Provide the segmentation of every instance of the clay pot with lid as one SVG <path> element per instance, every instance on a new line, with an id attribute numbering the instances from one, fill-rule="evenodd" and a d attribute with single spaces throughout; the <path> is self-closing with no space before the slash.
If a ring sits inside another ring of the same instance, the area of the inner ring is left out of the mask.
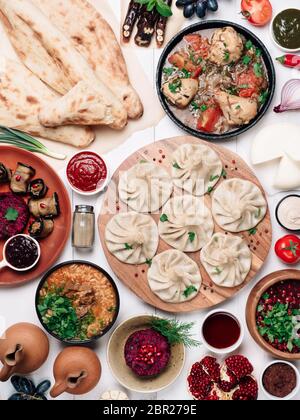
<path id="1" fill-rule="evenodd" d="M 93 390 L 100 380 L 101 374 L 101 364 L 96 354 L 90 349 L 82 347 L 68 347 L 61 352 L 56 359 L 54 364 L 53 371 L 55 380 L 55 384 L 50 392 L 51 397 L 55 398 L 65 392 L 74 395 L 83 395 Z"/>
<path id="2" fill-rule="evenodd" d="M 0 371 L 0 381 L 5 383 L 14 373 L 23 374 L 28 374 L 33 372 L 40 368 L 48 358 L 49 350 L 49 341 L 47 335 L 38 327 L 29 323 L 19 323 L 8 328 L 0 339 L 0 359 L 3 365 L 2 369 Z"/>

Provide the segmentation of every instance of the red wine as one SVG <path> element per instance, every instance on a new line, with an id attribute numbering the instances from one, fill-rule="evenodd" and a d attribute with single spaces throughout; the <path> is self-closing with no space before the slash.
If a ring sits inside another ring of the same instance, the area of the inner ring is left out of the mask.
<path id="1" fill-rule="evenodd" d="M 225 349 L 230 347 L 237 343 L 240 337 L 241 331 L 240 326 L 238 322 L 234 317 L 229 314 L 220 312 L 212 315 L 204 322 L 203 327 L 203 336 L 207 343 L 212 347 L 219 349 Z"/>

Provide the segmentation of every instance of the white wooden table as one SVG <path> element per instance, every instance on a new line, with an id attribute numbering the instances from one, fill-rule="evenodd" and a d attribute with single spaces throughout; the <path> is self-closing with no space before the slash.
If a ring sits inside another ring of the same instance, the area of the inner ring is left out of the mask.
<path id="1" fill-rule="evenodd" d="M 155 309 L 145 304 L 131 292 L 115 277 L 107 263 L 97 234 L 94 251 L 81 252 L 72 248 L 70 240 L 58 262 L 74 259 L 80 259 L 92 261 L 106 269 L 115 279 L 119 289 L 121 300 L 121 309 L 117 324 L 136 314 L 152 314 L 157 313 Z M 1 331 L 6 327 L 12 324 L 24 321 L 39 324 L 35 311 L 34 300 L 37 281 L 13 290 L 0 289 L 0 313 Z M 112 173 L 120 165 L 123 160 L 140 147 L 171 136 L 182 135 L 182 131 L 176 127 L 166 116 L 158 126 L 133 135 L 122 146 L 106 155 Z M 281 52 L 275 47 L 270 38 L 268 28 L 255 28 L 243 19 L 240 13 L 240 0 L 219 0 L 219 12 L 209 14 L 208 19 L 223 19 L 239 23 L 247 27 L 259 36 L 269 49 L 273 57 L 281 56 Z M 131 399 L 161 399 L 165 400 L 180 399 L 189 399 L 186 386 L 186 378 L 192 363 L 198 360 L 207 353 L 203 345 L 200 349 L 188 350 L 185 367 L 180 378 L 170 387 L 157 395 L 148 396 L 141 394 L 128 392 Z M 248 163 L 252 138 L 260 127 L 270 122 L 290 121 L 299 124 L 299 113 L 288 113 L 279 116 L 274 114 L 271 107 L 267 115 L 259 125 L 240 138 L 221 144 L 242 155 Z M 250 291 L 255 283 L 268 273 L 285 268 L 277 259 L 272 249 L 268 259 L 259 276 L 236 297 L 222 306 L 236 313 L 245 322 L 245 304 Z M 75 399 L 98 399 L 103 392 L 110 389 L 122 389 L 113 377 L 107 364 L 106 351 L 109 334 L 99 341 L 95 349 L 102 362 L 103 371 L 101 380 L 97 387 L 89 394 Z M 257 346 L 250 336 L 246 327 L 246 334 L 240 352 L 249 358 L 255 367 L 255 374 L 258 379 L 270 357 Z M 275 220 L 274 211 L 277 203 L 285 194 L 274 192 L 269 183 L 269 174 L 255 170 L 268 192 L 269 203 L 272 214 L 274 241 L 285 234 L 284 230 L 279 227 Z M 46 364 L 37 372 L 31 375 L 36 384 L 41 380 L 48 378 L 53 382 L 52 369 L 53 363 L 62 346 L 55 340 L 50 337 L 51 347 L 50 355 Z M 156 67 L 161 51 L 145 50 L 140 49 L 137 55 L 154 87 Z M 293 77 L 299 77 L 300 73 L 295 70 L 286 69 L 276 64 L 278 81 L 274 104 L 280 103 L 280 94 L 283 83 Z M 94 205 L 98 215 L 101 205 L 101 196 L 98 200 L 92 199 L 86 199 L 69 191 L 73 209 L 78 204 L 89 204 Z M 177 317 L 183 321 L 195 321 L 194 333 L 198 339 L 201 322 L 206 312 L 198 312 Z M 284 7 L 299 7 L 299 0 L 271 0 L 275 10 L 279 11 Z M 10 396 L 13 391 L 11 383 L 0 384 L 0 394 L 3 400 Z M 119 10 L 119 0 L 110 0 L 118 16 Z M 65 394 L 59 399 L 74 399 L 70 395 Z M 260 392 L 260 399 L 264 399 L 264 395 Z M 190 23 L 198 22 L 195 17 Z M 300 399 L 300 394 L 295 399 Z M 60 172 L 63 179 L 64 174 Z"/>

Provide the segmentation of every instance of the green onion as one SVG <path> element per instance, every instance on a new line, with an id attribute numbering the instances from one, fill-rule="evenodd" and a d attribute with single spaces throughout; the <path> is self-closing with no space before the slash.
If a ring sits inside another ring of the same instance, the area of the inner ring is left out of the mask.
<path id="1" fill-rule="evenodd" d="M 4 126 L 0 126 L 0 143 L 12 145 L 31 152 L 40 153 L 56 159 L 62 160 L 67 159 L 65 155 L 55 153 L 51 151 L 44 145 L 41 142 L 27 134 L 21 131 L 9 128 Z"/>

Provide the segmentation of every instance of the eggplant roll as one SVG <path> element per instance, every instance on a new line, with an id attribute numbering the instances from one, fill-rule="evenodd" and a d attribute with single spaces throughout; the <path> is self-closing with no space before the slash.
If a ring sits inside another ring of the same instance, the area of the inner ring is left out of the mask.
<path id="1" fill-rule="evenodd" d="M 160 15 L 157 22 L 156 27 L 156 39 L 157 45 L 160 49 L 164 43 L 165 39 L 167 23 L 169 18 Z M 166 4 L 170 7 L 172 7 L 172 0 L 166 0 Z"/>
<path id="2" fill-rule="evenodd" d="M 34 221 L 33 221 L 29 227 L 29 232 L 30 236 L 36 239 L 44 239 L 46 238 L 53 232 L 54 228 L 54 223 L 52 219 L 50 218 L 46 219 L 44 218 L 39 218 Z"/>
<path id="3" fill-rule="evenodd" d="M 123 41 L 128 43 L 130 39 L 134 28 L 134 26 L 139 16 L 139 13 L 141 9 L 141 4 L 137 3 L 135 0 L 131 0 L 129 4 L 127 13 L 123 26 Z"/>
<path id="4" fill-rule="evenodd" d="M 13 193 L 26 194 L 28 189 L 28 185 L 30 180 L 35 174 L 35 169 L 29 166 L 19 162 L 16 170 L 11 178 L 10 187 Z"/>
<path id="5" fill-rule="evenodd" d="M 10 182 L 11 180 L 12 173 L 10 169 L 6 167 L 3 163 L 0 163 L 0 184 L 4 184 Z"/>
<path id="6" fill-rule="evenodd" d="M 136 45 L 143 47 L 148 47 L 151 43 L 155 30 L 155 26 L 158 19 L 159 15 L 155 8 L 151 12 L 147 11 L 147 7 L 143 6 L 137 25 L 138 30 L 135 37 L 135 41 Z"/>
<path id="7" fill-rule="evenodd" d="M 32 181 L 31 181 L 28 188 L 28 191 L 32 198 L 37 199 L 44 198 L 48 191 L 48 188 L 43 180 L 44 179 L 37 179 Z"/>
<path id="8" fill-rule="evenodd" d="M 36 218 L 44 217 L 56 217 L 60 214 L 60 210 L 59 201 L 57 193 L 53 193 L 52 197 L 39 199 L 38 200 L 34 199 L 31 199 L 28 203 L 29 210 L 32 215 Z"/>

